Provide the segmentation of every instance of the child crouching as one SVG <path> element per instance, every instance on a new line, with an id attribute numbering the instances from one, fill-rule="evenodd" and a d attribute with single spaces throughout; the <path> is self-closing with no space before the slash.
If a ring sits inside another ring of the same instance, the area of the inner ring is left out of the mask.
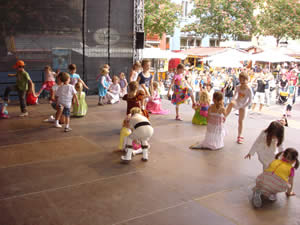
<path id="1" fill-rule="evenodd" d="M 131 161 L 132 155 L 134 150 L 132 144 L 133 140 L 135 140 L 141 143 L 142 151 L 143 155 L 142 157 L 142 161 L 148 161 L 148 154 L 149 146 L 148 142 L 151 137 L 152 137 L 153 133 L 153 129 L 149 121 L 146 117 L 142 115 L 142 112 L 140 108 L 136 107 L 135 107 L 130 110 L 130 114 L 131 114 L 129 122 L 129 126 L 132 132 L 127 138 L 126 145 L 126 155 L 121 157 L 121 159 L 124 163 L 128 163 Z"/>
<path id="2" fill-rule="evenodd" d="M 253 190 L 253 195 L 252 202 L 254 207 L 258 208 L 262 207 L 262 196 L 266 197 L 270 200 L 276 200 L 276 194 L 282 192 L 286 192 L 286 196 L 292 196 L 296 194 L 293 191 L 293 187 L 295 171 L 299 166 L 298 153 L 295 149 L 291 148 L 287 148 L 284 152 L 281 152 L 276 155 L 275 160 L 272 161 L 267 169 L 261 174 L 257 177 L 256 181 L 256 185 Z M 281 159 L 278 158 L 282 155 Z"/>

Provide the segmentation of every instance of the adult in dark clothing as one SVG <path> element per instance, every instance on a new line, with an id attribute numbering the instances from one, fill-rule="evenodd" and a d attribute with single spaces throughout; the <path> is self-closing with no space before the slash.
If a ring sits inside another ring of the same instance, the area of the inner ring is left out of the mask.
<path id="1" fill-rule="evenodd" d="M 256 94 L 255 92 L 252 108 L 252 112 L 253 114 L 256 106 L 256 104 L 260 104 L 259 110 L 259 114 L 260 113 L 264 105 L 265 101 L 265 87 L 266 83 L 264 79 L 263 74 L 259 74 L 255 81 L 253 81 L 257 83 L 257 85 Z"/>

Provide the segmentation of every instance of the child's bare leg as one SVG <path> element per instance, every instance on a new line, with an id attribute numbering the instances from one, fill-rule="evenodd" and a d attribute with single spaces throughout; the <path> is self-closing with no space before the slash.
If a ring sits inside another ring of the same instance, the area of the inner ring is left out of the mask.
<path id="1" fill-rule="evenodd" d="M 254 111 L 256 106 L 256 103 L 253 103 L 252 107 L 252 111 Z"/>
<path id="2" fill-rule="evenodd" d="M 63 107 L 59 106 L 57 106 L 57 110 L 55 118 L 55 127 L 60 128 L 61 126 L 59 123 L 59 121 L 62 115 Z"/>
<path id="3" fill-rule="evenodd" d="M 69 128 L 70 118 L 69 116 L 65 116 L 65 127 L 68 128 Z"/>
<path id="4" fill-rule="evenodd" d="M 56 115 L 55 118 L 56 120 L 60 120 L 60 119 L 62 115 L 63 108 L 58 106 L 57 109 Z"/>
<path id="5" fill-rule="evenodd" d="M 245 110 L 246 109 L 243 108 L 239 109 L 239 113 L 238 128 L 238 137 L 241 137 L 242 136 L 243 126 L 243 121 L 245 117 Z"/>
<path id="6" fill-rule="evenodd" d="M 261 113 L 263 106 L 263 104 L 260 104 L 259 112 L 260 111 Z"/>
<path id="7" fill-rule="evenodd" d="M 179 116 L 179 105 L 176 105 L 176 118 L 180 117 Z"/>

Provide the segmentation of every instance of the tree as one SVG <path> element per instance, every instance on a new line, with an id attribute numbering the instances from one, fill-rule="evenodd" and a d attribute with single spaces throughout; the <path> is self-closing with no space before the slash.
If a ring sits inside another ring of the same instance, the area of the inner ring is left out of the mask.
<path id="1" fill-rule="evenodd" d="M 202 36 L 206 35 L 210 35 L 214 37 L 218 40 L 218 44 L 222 40 L 226 40 L 230 37 L 234 39 L 234 40 L 247 39 L 251 38 L 252 33 L 255 31 L 255 22 L 253 14 L 256 6 L 256 0 L 193 0 L 196 8 L 192 10 L 191 15 L 196 17 L 196 22 L 190 24 L 185 27 L 183 31 L 193 31 Z"/>
<path id="2" fill-rule="evenodd" d="M 14 35 L 21 34 L 30 34 L 53 33 L 71 32 L 75 30 L 80 30 L 81 22 L 80 10 L 72 7 L 70 1 L 60 0 L 28 0 L 24 1 L 16 0 L 1 0 L 0 5 L 0 55 L 5 56 L 7 53 L 7 39 L 12 39 Z"/>
<path id="3" fill-rule="evenodd" d="M 144 29 L 146 34 L 156 34 L 160 35 L 160 37 L 165 33 L 169 34 L 173 33 L 174 29 L 174 28 L 177 24 L 179 18 L 178 17 L 181 11 L 181 7 L 177 4 L 173 3 L 169 0 L 145 0 L 144 3 Z"/>
<path id="4" fill-rule="evenodd" d="M 274 36 L 276 39 L 277 47 L 281 39 L 287 38 L 285 39 L 290 38 L 295 39 L 300 38 L 300 4 L 298 0 L 266 0 L 260 4 L 260 8 L 259 13 L 257 16 L 258 26 L 257 34 Z"/>

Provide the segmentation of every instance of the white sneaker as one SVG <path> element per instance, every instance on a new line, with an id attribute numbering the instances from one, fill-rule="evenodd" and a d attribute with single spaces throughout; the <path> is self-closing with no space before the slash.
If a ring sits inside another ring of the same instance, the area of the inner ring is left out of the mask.
<path id="1" fill-rule="evenodd" d="M 18 116 L 23 117 L 27 117 L 29 115 L 28 112 L 24 112 L 26 113 L 22 113 Z"/>
<path id="2" fill-rule="evenodd" d="M 53 125 L 57 128 L 62 128 L 62 125 L 58 124 Z"/>
<path id="3" fill-rule="evenodd" d="M 54 122 L 55 120 L 55 118 L 51 115 L 50 117 L 44 120 L 44 122 Z"/>

